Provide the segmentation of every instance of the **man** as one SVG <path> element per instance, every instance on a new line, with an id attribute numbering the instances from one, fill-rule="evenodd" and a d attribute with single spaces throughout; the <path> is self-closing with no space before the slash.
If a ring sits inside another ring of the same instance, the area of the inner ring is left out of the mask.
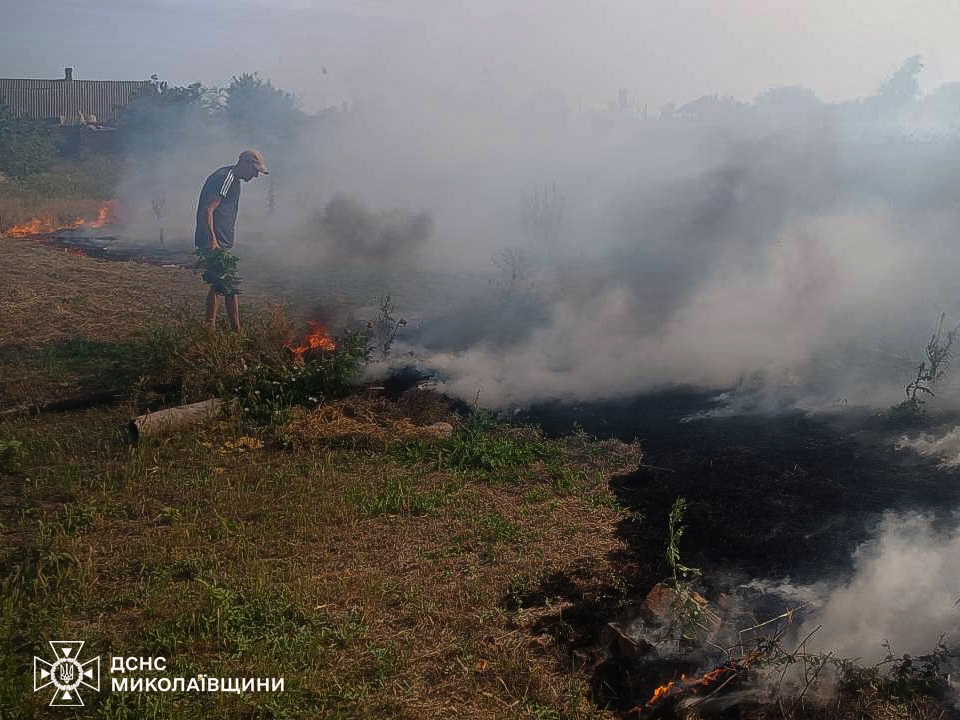
<path id="1" fill-rule="evenodd" d="M 239 310 L 239 278 L 236 273 L 236 260 L 230 252 L 234 242 L 234 233 L 240 195 L 240 181 L 246 182 L 262 174 L 268 174 L 262 154 L 253 148 L 242 152 L 236 165 L 220 168 L 208 177 L 202 188 L 198 206 L 195 236 L 195 246 L 201 257 L 201 265 L 204 269 L 203 279 L 211 285 L 206 301 L 206 323 L 212 329 L 215 325 L 219 302 L 219 296 L 223 295 L 230 324 L 235 333 L 240 331 Z"/>

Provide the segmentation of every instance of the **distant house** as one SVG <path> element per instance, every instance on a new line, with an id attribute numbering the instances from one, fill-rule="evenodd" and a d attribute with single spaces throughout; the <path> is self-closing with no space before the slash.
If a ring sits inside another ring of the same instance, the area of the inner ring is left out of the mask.
<path id="1" fill-rule="evenodd" d="M 150 85 L 149 81 L 73 80 L 71 68 L 65 68 L 64 78 L 53 80 L 21 79 L 0 79 L 0 105 L 6 105 L 15 117 L 42 120 L 63 125 L 102 125 L 109 126 L 115 124 L 122 108 L 128 104 L 134 92 Z"/>

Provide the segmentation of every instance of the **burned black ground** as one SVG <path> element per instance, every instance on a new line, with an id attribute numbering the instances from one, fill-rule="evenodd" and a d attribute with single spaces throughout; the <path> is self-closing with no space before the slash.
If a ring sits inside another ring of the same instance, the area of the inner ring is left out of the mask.
<path id="1" fill-rule="evenodd" d="M 804 584 L 840 574 L 850 569 L 852 551 L 867 538 L 885 511 L 914 511 L 928 513 L 945 524 L 960 503 L 960 470 L 942 467 L 937 461 L 894 446 L 905 431 L 887 427 L 882 418 L 866 410 L 850 410 L 843 414 L 817 415 L 797 410 L 771 415 L 739 415 L 683 421 L 708 406 L 711 395 L 693 390 L 670 390 L 620 402 L 565 406 L 557 404 L 535 406 L 524 417 L 556 435 L 577 426 L 597 437 L 639 438 L 644 449 L 644 464 L 634 473 L 615 478 L 611 485 L 619 500 L 644 519 L 624 524 L 622 530 L 635 544 L 664 543 L 667 515 L 676 497 L 686 497 L 689 506 L 683 551 L 688 561 L 707 571 L 720 570 L 738 578 L 787 578 Z M 938 421 L 945 425 L 957 418 L 943 417 Z"/>
<path id="2" fill-rule="evenodd" d="M 772 415 L 736 415 L 684 421 L 694 414 L 710 408 L 715 394 L 690 389 L 673 389 L 622 401 L 570 405 L 552 403 L 535 406 L 522 415 L 524 421 L 540 425 L 548 435 L 559 435 L 577 428 L 601 438 L 639 439 L 644 450 L 643 465 L 634 472 L 613 477 L 610 490 L 631 513 L 618 524 L 617 533 L 625 541 L 613 562 L 623 569 L 625 582 L 637 606 L 653 585 L 669 575 L 663 552 L 652 551 L 667 544 L 667 517 L 676 497 L 687 498 L 686 530 L 681 548 L 685 563 L 703 570 L 703 591 L 713 597 L 744 581 L 785 579 L 800 584 L 843 579 L 852 569 L 855 548 L 869 538 L 885 511 L 928 513 L 943 530 L 952 527 L 960 497 L 960 474 L 910 450 L 896 450 L 896 441 L 909 431 L 888 426 L 882 415 L 862 409 L 822 416 L 795 410 Z M 630 615 L 631 609 L 615 602 L 616 592 L 581 593 L 575 577 L 549 577 L 539 591 L 545 597 L 563 597 L 570 604 L 554 623 L 553 632 L 562 626 L 573 656 L 589 647 L 602 647 L 601 636 L 607 622 Z M 652 672 L 637 673 L 635 666 L 612 655 L 599 662 L 593 681 L 597 698 L 623 711 L 645 701 L 660 682 L 678 668 L 670 667 L 661 677 Z M 957 424 L 954 416 L 943 416 L 936 423 L 945 427 Z"/>

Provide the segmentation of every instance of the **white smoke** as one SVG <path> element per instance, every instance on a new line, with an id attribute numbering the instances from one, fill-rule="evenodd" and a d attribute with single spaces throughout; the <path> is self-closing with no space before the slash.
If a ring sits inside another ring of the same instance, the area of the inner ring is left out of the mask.
<path id="1" fill-rule="evenodd" d="M 757 258 L 721 254 L 706 281 L 662 318 L 649 319 L 643 308 L 643 288 L 614 279 L 598 286 L 557 288 L 547 326 L 535 330 L 522 344 L 505 348 L 479 345 L 463 352 L 434 354 L 427 361 L 452 378 L 446 385 L 451 392 L 468 397 L 481 389 L 481 401 L 494 406 L 525 402 L 541 397 L 585 398 L 621 395 L 672 382 L 721 387 L 735 383 L 744 372 L 755 370 L 799 374 L 807 367 L 815 353 L 834 350 L 870 329 L 868 323 L 899 301 L 894 292 L 878 293 L 881 288 L 895 287 L 895 280 L 909 262 L 905 243 L 881 207 L 795 221 L 781 231 Z"/>
<path id="2" fill-rule="evenodd" d="M 947 467 L 955 467 L 960 466 L 960 427 L 955 427 L 944 433 L 937 435 L 924 433 L 915 438 L 901 437 L 896 446 L 898 450 L 910 449 L 924 456 L 933 458 L 940 461 L 941 465 Z"/>
<path id="3" fill-rule="evenodd" d="M 948 643 L 960 641 L 960 611 L 956 605 L 960 596 L 960 526 L 947 531 L 938 530 L 932 518 L 923 515 L 889 513 L 880 522 L 875 537 L 857 549 L 853 574 L 847 581 L 825 590 L 821 586 L 812 590 L 819 607 L 806 621 L 798 634 L 802 638 L 821 625 L 808 644 L 808 650 L 834 653 L 837 658 L 859 658 L 866 664 L 878 662 L 886 655 L 885 644 L 897 655 L 920 655 L 932 652 L 943 635 Z M 804 600 L 811 601 L 809 589 L 805 589 Z"/>
<path id="4" fill-rule="evenodd" d="M 264 148 L 272 174 L 244 186 L 236 245 L 250 283 L 261 273 L 296 288 L 321 286 L 346 265 L 369 276 L 352 284 L 364 298 L 389 294 L 402 315 L 416 318 L 394 345 L 442 374 L 445 391 L 495 407 L 548 398 L 584 399 L 622 395 L 679 382 L 727 389 L 747 378 L 764 378 L 775 394 L 807 407 L 837 403 L 888 405 L 896 402 L 940 312 L 960 315 L 954 233 L 960 215 L 951 168 L 958 162 L 956 144 L 948 140 L 914 141 L 909 127 L 945 119 L 950 98 L 918 99 L 908 112 L 878 94 L 862 102 L 827 105 L 802 88 L 783 88 L 750 104 L 711 97 L 656 117 L 625 100 L 604 110 L 579 107 L 560 91 L 534 86 L 499 91 L 494 81 L 443 86 L 412 78 L 389 93 L 309 118 L 290 136 L 271 136 L 269 119 L 253 124 L 264 137 L 224 135 L 174 148 L 148 163 L 131 159 L 119 191 L 132 210 L 128 233 L 150 243 L 163 223 L 168 246 L 190 249 L 199 185 L 216 167 L 230 163 L 247 143 Z M 473 276 L 427 293 L 417 273 L 428 270 Z M 167 198 L 162 224 L 151 216 L 151 198 L 160 188 Z M 531 212 L 530 203 L 548 195 L 552 212 Z M 329 221 L 331 207 L 354 229 Z"/>

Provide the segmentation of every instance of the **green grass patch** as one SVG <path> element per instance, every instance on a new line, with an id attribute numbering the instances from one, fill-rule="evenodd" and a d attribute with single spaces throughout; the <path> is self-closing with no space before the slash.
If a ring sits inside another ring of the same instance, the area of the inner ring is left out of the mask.
<path id="1" fill-rule="evenodd" d="M 515 543 L 521 538 L 521 529 L 519 525 L 494 512 L 480 515 L 475 522 L 478 540 L 487 545 Z"/>
<path id="2" fill-rule="evenodd" d="M 279 658 L 288 653 L 301 650 L 310 643 L 310 637 L 322 628 L 321 616 L 305 614 L 279 589 L 267 592 L 234 589 L 200 579 L 195 581 L 197 594 L 194 607 L 188 613 L 181 612 L 152 624 L 143 638 L 150 652 L 175 657 L 200 644 L 230 654 L 245 654 L 253 652 Z"/>
<path id="3" fill-rule="evenodd" d="M 561 459 L 556 448 L 534 429 L 524 429 L 514 434 L 488 413 L 476 412 L 450 437 L 431 443 L 414 441 L 400 445 L 392 451 L 397 459 L 408 464 L 420 464 L 436 470 L 467 473 L 489 481 L 516 482 L 523 475 L 523 471 L 539 461 L 560 467 Z"/>
<path id="4" fill-rule="evenodd" d="M 346 501 L 361 513 L 368 516 L 409 514 L 420 515 L 436 511 L 446 502 L 448 496 L 458 488 L 457 484 L 448 484 L 441 487 L 428 490 L 419 489 L 411 477 L 401 474 L 389 475 L 382 483 L 372 487 L 366 484 L 352 483 L 345 492 Z"/>

